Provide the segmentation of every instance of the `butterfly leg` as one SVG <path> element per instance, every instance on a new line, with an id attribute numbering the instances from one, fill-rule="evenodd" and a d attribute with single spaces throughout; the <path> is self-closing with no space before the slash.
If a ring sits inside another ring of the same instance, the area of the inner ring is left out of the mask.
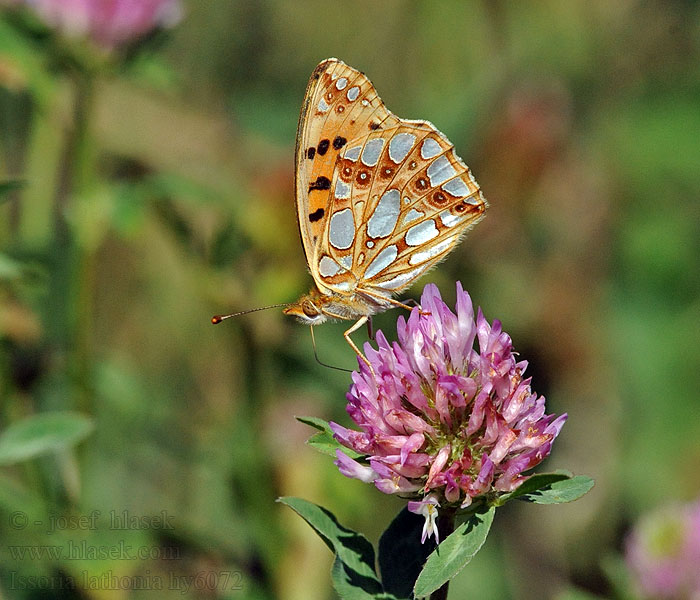
<path id="1" fill-rule="evenodd" d="M 416 300 L 412 298 L 409 298 L 404 301 L 404 304 L 407 306 L 414 307 L 418 307 L 420 310 L 420 304 Z"/>
<path id="2" fill-rule="evenodd" d="M 368 339 L 374 340 L 374 333 L 372 317 L 370 316 L 369 315 L 367 322 Z"/>
<path id="3" fill-rule="evenodd" d="M 415 299 L 411 298 L 404 300 L 404 307 L 413 307 L 418 308 L 421 315 L 431 315 L 430 311 L 424 311 L 420 305 Z"/>
<path id="4" fill-rule="evenodd" d="M 369 322 L 369 316 L 362 316 L 354 325 L 344 332 L 344 337 L 347 342 L 359 357 L 373 370 L 371 365 L 366 357 L 362 353 L 353 341 L 350 336 L 354 332 L 361 328 L 364 324 Z"/>

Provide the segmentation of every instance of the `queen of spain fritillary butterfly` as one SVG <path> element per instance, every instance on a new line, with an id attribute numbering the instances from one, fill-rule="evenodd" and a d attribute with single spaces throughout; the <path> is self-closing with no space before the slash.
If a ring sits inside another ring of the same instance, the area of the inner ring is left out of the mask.
<path id="1" fill-rule="evenodd" d="M 296 141 L 296 205 L 300 232 L 308 266 L 316 287 L 283 310 L 285 314 L 294 315 L 307 324 L 316 325 L 329 319 L 350 319 L 358 321 L 343 334 L 357 354 L 362 355 L 349 336 L 373 315 L 394 305 L 406 306 L 393 298 L 446 256 L 468 230 L 482 218 L 488 205 L 469 169 L 454 152 L 453 144 L 429 122 L 400 119 L 388 110 L 365 75 L 334 57 L 320 62 L 311 76 L 302 107 Z"/>
<path id="2" fill-rule="evenodd" d="M 392 298 L 447 256 L 468 230 L 482 218 L 488 205 L 469 169 L 454 152 L 453 144 L 429 122 L 400 119 L 388 110 L 365 75 L 334 57 L 320 63 L 312 73 L 302 106 L 296 140 L 296 205 L 300 232 L 307 262 L 316 287 L 296 302 L 284 305 L 284 312 L 312 326 L 330 319 L 357 320 L 343 336 L 359 356 L 363 355 L 349 336 L 373 315 L 394 306 L 410 307 Z M 213 317 L 214 323 L 242 313 Z"/>

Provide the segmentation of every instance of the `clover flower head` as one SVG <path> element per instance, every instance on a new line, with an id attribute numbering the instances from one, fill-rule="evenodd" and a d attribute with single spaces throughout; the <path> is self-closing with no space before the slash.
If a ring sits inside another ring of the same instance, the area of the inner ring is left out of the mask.
<path id="1" fill-rule="evenodd" d="M 87 37 L 104 49 L 110 50 L 130 42 L 145 35 L 152 30 L 159 27 L 170 27 L 179 21 L 182 15 L 182 4 L 179 0 L 13 0 L 2 0 L 2 4 L 16 6 L 23 4 L 29 7 L 48 25 L 67 37 L 78 38 Z"/>
<path id="2" fill-rule="evenodd" d="M 347 394 L 347 411 L 359 430 L 349 429 L 335 423 L 330 424 L 336 438 L 342 445 L 365 456 L 355 461 L 338 449 L 336 464 L 344 475 L 374 484 L 383 493 L 404 495 L 421 501 L 408 508 L 427 517 L 423 538 L 436 533 L 433 514 L 440 505 L 466 507 L 476 498 L 512 491 L 528 477 L 522 473 L 537 465 L 547 456 L 566 419 L 545 414 L 545 399 L 531 391 L 530 379 L 523 376 L 528 363 L 516 359 L 510 338 L 495 320 L 491 326 L 479 310 L 475 320 L 471 299 L 458 282 L 456 311 L 452 312 L 442 299 L 436 286 L 429 284 L 424 288 L 420 308 L 414 308 L 407 320 L 402 315 L 397 322 L 398 341 L 390 344 L 380 330 L 376 334 L 377 349 L 367 343 L 364 348 L 368 364 L 358 359 L 359 370 L 352 373 L 353 382 Z"/>
<path id="3" fill-rule="evenodd" d="M 641 597 L 668 600 L 700 600 L 700 500 L 692 504 L 665 506 L 644 516 L 637 524 L 626 540 L 625 559 Z"/>

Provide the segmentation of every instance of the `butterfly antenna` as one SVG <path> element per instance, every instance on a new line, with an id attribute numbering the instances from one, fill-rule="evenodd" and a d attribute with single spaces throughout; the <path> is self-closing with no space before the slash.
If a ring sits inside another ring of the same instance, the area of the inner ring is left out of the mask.
<path id="1" fill-rule="evenodd" d="M 211 318 L 211 323 L 215 325 L 220 323 L 225 320 L 235 317 L 251 313 L 269 309 L 289 306 L 289 303 L 281 303 L 279 304 L 271 305 L 242 311 L 234 313 L 223 315 L 216 315 Z"/>
<path id="2" fill-rule="evenodd" d="M 314 333 L 313 326 L 310 326 L 310 329 L 312 341 L 312 345 L 316 361 L 322 366 L 344 372 L 351 373 L 352 370 L 344 368 L 331 365 L 325 363 L 320 360 L 318 355 L 316 346 Z"/>

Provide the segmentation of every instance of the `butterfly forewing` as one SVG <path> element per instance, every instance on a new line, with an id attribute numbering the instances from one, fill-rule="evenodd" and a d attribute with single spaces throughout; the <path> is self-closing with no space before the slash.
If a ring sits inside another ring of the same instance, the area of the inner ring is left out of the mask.
<path id="1" fill-rule="evenodd" d="M 370 82 L 365 75 L 335 59 L 329 59 L 319 64 L 310 79 L 301 113 L 297 136 L 296 159 L 296 195 L 298 216 L 302 239 L 308 263 L 311 267 L 315 246 L 328 218 L 327 212 L 331 180 L 339 152 L 351 141 L 364 135 L 377 124 L 396 118 L 387 111 Z"/>
<path id="2" fill-rule="evenodd" d="M 447 255 L 466 231 L 482 217 L 487 205 L 469 169 L 454 152 L 452 143 L 429 122 L 401 120 L 387 110 L 366 76 L 336 59 L 327 59 L 316 68 L 308 86 L 297 138 L 297 205 L 300 228 L 309 267 L 319 290 L 324 294 L 341 298 L 349 295 L 387 298 L 407 287 L 417 278 Z"/>

